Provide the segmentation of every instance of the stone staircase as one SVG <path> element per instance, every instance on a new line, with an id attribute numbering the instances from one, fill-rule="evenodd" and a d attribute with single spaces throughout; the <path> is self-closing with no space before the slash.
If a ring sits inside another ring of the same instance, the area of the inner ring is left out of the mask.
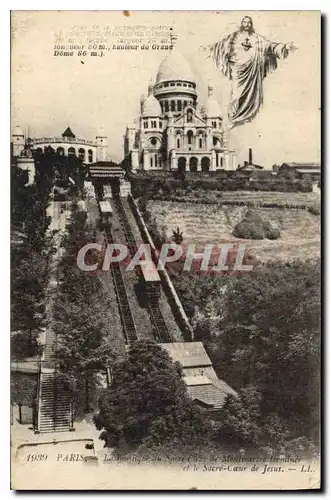
<path id="1" fill-rule="evenodd" d="M 42 433 L 53 432 L 69 431 L 73 430 L 72 419 L 71 392 L 67 384 L 61 375 L 53 369 L 42 368 L 40 375 L 39 410 L 38 413 L 38 432 Z"/>
<path id="2" fill-rule="evenodd" d="M 44 344 L 42 361 L 44 362 L 43 364 L 47 366 L 50 363 L 49 367 L 52 367 L 55 360 L 56 352 L 55 353 L 56 347 L 56 337 L 52 330 L 48 329 L 45 335 L 45 340 Z"/>

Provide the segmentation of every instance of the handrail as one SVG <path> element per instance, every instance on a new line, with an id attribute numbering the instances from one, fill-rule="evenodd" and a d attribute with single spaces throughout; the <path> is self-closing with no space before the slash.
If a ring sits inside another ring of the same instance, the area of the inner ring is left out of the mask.
<path id="1" fill-rule="evenodd" d="M 42 380 L 41 362 L 40 365 L 40 371 L 38 379 L 38 406 L 37 425 L 37 431 L 40 432 L 41 428 L 41 392 Z"/>

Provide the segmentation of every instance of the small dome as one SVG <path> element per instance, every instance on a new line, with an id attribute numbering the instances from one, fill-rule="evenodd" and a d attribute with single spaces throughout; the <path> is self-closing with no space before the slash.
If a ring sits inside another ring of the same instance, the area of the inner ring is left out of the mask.
<path id="1" fill-rule="evenodd" d="M 21 127 L 19 126 L 15 126 L 13 129 L 12 135 L 19 136 L 24 136 L 24 133 Z"/>
<path id="2" fill-rule="evenodd" d="M 162 113 L 160 105 L 158 101 L 152 93 L 151 92 L 143 104 L 142 109 L 142 116 L 152 116 L 150 117 L 162 115 Z"/>
<path id="3" fill-rule="evenodd" d="M 175 80 L 186 81 L 194 82 L 195 80 L 192 71 L 188 62 L 181 53 L 174 48 L 170 55 L 163 60 L 160 65 L 157 74 L 156 79 L 156 83 Z"/>

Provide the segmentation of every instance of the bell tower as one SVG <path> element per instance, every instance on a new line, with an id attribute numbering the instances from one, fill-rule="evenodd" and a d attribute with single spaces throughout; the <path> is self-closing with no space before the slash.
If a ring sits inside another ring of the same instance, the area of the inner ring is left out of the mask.
<path id="1" fill-rule="evenodd" d="M 105 161 L 107 160 L 108 152 L 108 141 L 107 136 L 100 132 L 96 137 L 96 147 L 97 145 L 96 154 L 96 160 L 99 161 Z"/>
<path id="2" fill-rule="evenodd" d="M 18 126 L 17 126 L 13 128 L 12 136 L 13 152 L 13 156 L 20 156 L 24 148 L 25 144 L 25 139 L 23 130 Z"/>

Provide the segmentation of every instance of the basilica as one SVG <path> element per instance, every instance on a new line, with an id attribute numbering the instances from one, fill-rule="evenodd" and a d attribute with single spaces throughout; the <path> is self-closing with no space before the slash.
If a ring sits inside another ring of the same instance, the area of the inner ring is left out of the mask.
<path id="1" fill-rule="evenodd" d="M 171 34 L 172 51 L 160 64 L 154 84 L 150 84 L 148 88 L 148 96 L 141 98 L 140 116 L 136 124 L 127 126 L 124 138 L 124 147 L 125 163 L 134 171 L 142 170 L 147 171 L 156 170 L 181 171 L 202 172 L 221 170 L 236 170 L 236 152 L 228 148 L 228 141 L 227 132 L 224 128 L 219 104 L 213 94 L 213 86 L 208 86 L 208 98 L 205 107 L 198 107 L 198 96 L 196 82 L 188 62 L 175 46 L 176 36 Z"/>

